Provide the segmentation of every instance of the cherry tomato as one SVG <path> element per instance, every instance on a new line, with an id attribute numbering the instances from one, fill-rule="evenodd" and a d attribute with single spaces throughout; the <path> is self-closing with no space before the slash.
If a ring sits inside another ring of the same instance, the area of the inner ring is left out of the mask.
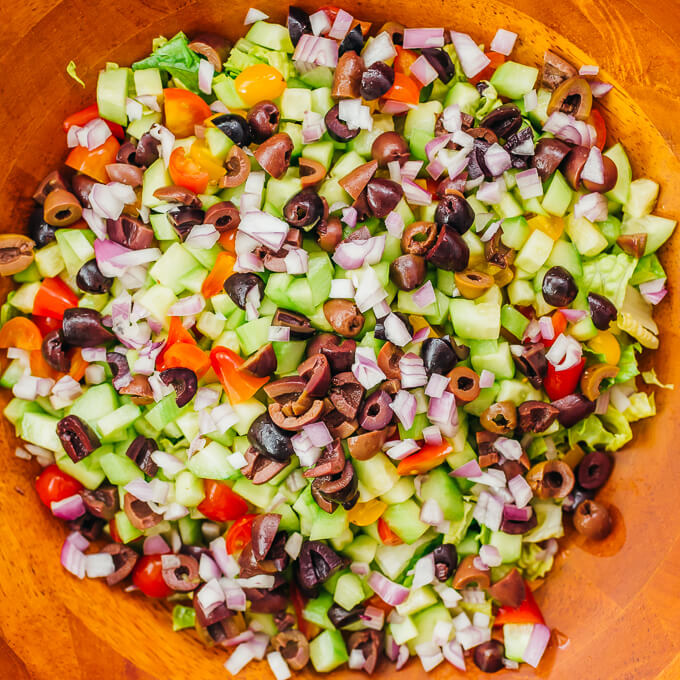
<path id="1" fill-rule="evenodd" d="M 542 342 L 546 347 L 550 347 L 554 343 L 558 336 L 566 331 L 567 323 L 567 318 L 558 310 L 551 315 L 551 320 L 554 331 L 554 337 L 550 340 L 543 339 Z"/>
<path id="2" fill-rule="evenodd" d="M 178 146 L 171 154 L 168 169 L 170 176 L 175 184 L 186 188 L 199 194 L 205 192 L 210 180 L 210 175 L 191 157 L 186 155 L 184 148 Z"/>
<path id="3" fill-rule="evenodd" d="M 488 81 L 499 66 L 505 62 L 505 56 L 498 53 L 489 51 L 484 54 L 490 59 L 490 63 L 479 73 L 475 76 L 469 79 L 470 83 L 475 85 L 482 81 Z"/>
<path id="4" fill-rule="evenodd" d="M 211 181 L 216 181 L 226 174 L 226 170 L 222 163 L 212 155 L 206 143 L 201 140 L 196 140 L 192 145 L 190 149 L 189 156 L 200 166 L 203 171 L 207 172 Z"/>
<path id="5" fill-rule="evenodd" d="M 118 532 L 115 519 L 108 521 L 109 531 L 110 535 L 114 542 L 119 543 L 123 543 L 123 542 Z"/>
<path id="6" fill-rule="evenodd" d="M 551 401 L 557 400 L 572 394 L 575 390 L 578 384 L 586 362 L 584 357 L 579 362 L 570 368 L 562 371 L 557 371 L 553 365 L 549 362 L 544 382 L 544 388 Z"/>
<path id="7" fill-rule="evenodd" d="M 241 551 L 246 544 L 251 540 L 251 531 L 253 522 L 257 515 L 253 514 L 247 514 L 237 519 L 227 532 L 225 537 L 226 549 L 230 555 Z"/>
<path id="8" fill-rule="evenodd" d="M 393 532 L 385 520 L 381 516 L 378 520 L 378 532 L 381 540 L 384 545 L 392 546 L 401 545 L 403 541 L 398 535 Z"/>
<path id="9" fill-rule="evenodd" d="M 32 321 L 24 317 L 14 317 L 5 323 L 0 330 L 0 348 L 16 347 L 27 351 L 36 350 L 40 350 L 42 345 L 42 333 L 36 324 Z"/>
<path id="10" fill-rule="evenodd" d="M 143 555 L 137 562 L 132 573 L 132 578 L 133 584 L 139 588 L 146 596 L 153 598 L 166 598 L 174 592 L 164 581 L 162 575 L 162 566 L 161 555 Z"/>
<path id="11" fill-rule="evenodd" d="M 383 98 L 385 100 L 390 100 L 415 105 L 419 104 L 420 90 L 420 86 L 411 77 L 399 72 L 395 72 L 395 79 L 393 85 Z"/>
<path id="12" fill-rule="evenodd" d="M 195 344 L 183 343 L 176 343 L 167 349 L 164 353 L 159 370 L 164 370 L 170 368 L 187 368 L 192 370 L 200 380 L 210 368 L 210 359 L 208 354 Z"/>
<path id="13" fill-rule="evenodd" d="M 79 382 L 85 375 L 85 371 L 89 364 L 82 356 L 81 348 L 75 348 L 71 357 L 71 365 L 67 375 Z"/>
<path id="14" fill-rule="evenodd" d="M 43 337 L 53 330 L 59 330 L 61 327 L 61 320 L 52 317 L 34 316 L 32 320 L 42 333 Z"/>
<path id="15" fill-rule="evenodd" d="M 56 277 L 44 279 L 34 299 L 33 308 L 33 314 L 37 315 L 62 319 L 65 311 L 78 306 L 78 298 L 62 279 Z"/>
<path id="16" fill-rule="evenodd" d="M 248 106 L 252 106 L 263 100 L 273 100 L 281 96 L 286 87 L 286 83 L 280 72 L 272 66 L 263 63 L 250 66 L 243 70 L 237 77 L 234 84 L 237 93 Z"/>
<path id="17" fill-rule="evenodd" d="M 391 605 L 390 605 L 383 600 L 376 593 L 366 601 L 367 606 L 372 606 L 380 609 L 385 612 L 386 619 L 391 612 L 395 608 Z"/>
<path id="18" fill-rule="evenodd" d="M 204 479 L 204 485 L 205 497 L 197 507 L 200 512 L 208 518 L 214 521 L 223 522 L 239 519 L 246 514 L 248 507 L 246 501 L 232 490 L 226 483 L 209 479 Z"/>
<path id="19" fill-rule="evenodd" d="M 201 293 L 204 298 L 208 299 L 222 292 L 225 281 L 231 276 L 235 264 L 236 258 L 228 252 L 221 252 L 217 257 L 215 264 L 210 272 L 202 284 Z M 237 230 L 230 230 L 235 233 Z"/>
<path id="20" fill-rule="evenodd" d="M 500 608 L 494 620 L 493 625 L 498 626 L 505 624 L 544 624 L 544 619 L 540 610 L 534 599 L 532 592 L 528 586 L 526 586 L 526 596 L 524 601 L 518 607 L 514 608 L 504 606 Z"/>
<path id="21" fill-rule="evenodd" d="M 592 107 L 590 115 L 589 123 L 594 126 L 597 134 L 597 138 L 596 145 L 600 150 L 604 149 L 607 137 L 607 131 L 605 122 L 603 117 L 599 110 Z"/>
<path id="22" fill-rule="evenodd" d="M 52 502 L 57 502 L 74 495 L 83 489 L 83 485 L 75 479 L 61 470 L 56 464 L 52 464 L 43 469 L 41 473 L 36 480 L 36 490 L 43 504 L 49 508 Z"/>
<path id="23" fill-rule="evenodd" d="M 218 242 L 224 250 L 231 254 L 235 257 L 235 239 L 237 232 L 236 228 L 226 232 L 221 235 Z"/>
<path id="24" fill-rule="evenodd" d="M 448 441 L 444 440 L 442 444 L 426 444 L 417 452 L 401 460 L 398 465 L 397 470 L 398 474 L 405 475 L 422 474 L 438 466 L 449 454 L 453 452 L 453 447 Z"/>
<path id="25" fill-rule="evenodd" d="M 164 93 L 164 103 L 165 125 L 172 133 L 181 138 L 193 136 L 195 125 L 201 124 L 213 114 L 209 107 L 202 98 L 190 91 L 178 88 L 165 88 Z"/>
<path id="26" fill-rule="evenodd" d="M 120 145 L 114 136 L 111 136 L 101 145 L 92 150 L 82 146 L 78 146 L 72 149 L 65 162 L 66 165 L 102 183 L 107 183 L 109 179 L 105 166 L 116 162 L 116 156 L 119 149 Z"/>
<path id="27" fill-rule="evenodd" d="M 29 352 L 30 356 L 30 363 L 32 375 L 43 378 L 50 378 L 56 381 L 57 380 L 64 375 L 64 374 L 57 371 L 47 364 L 41 350 L 32 350 Z"/>
<path id="28" fill-rule="evenodd" d="M 63 122 L 63 128 L 66 133 L 71 127 L 76 126 L 81 127 L 100 116 L 97 103 L 83 109 L 68 116 Z M 121 125 L 102 118 L 104 120 L 111 131 L 118 139 L 124 139 L 125 134 Z"/>
<path id="29" fill-rule="evenodd" d="M 238 369 L 245 360 L 228 348 L 217 346 L 212 349 L 210 356 L 212 366 L 226 392 L 231 404 L 236 404 L 250 399 L 262 386 L 268 382 L 269 378 L 258 378 Z"/>

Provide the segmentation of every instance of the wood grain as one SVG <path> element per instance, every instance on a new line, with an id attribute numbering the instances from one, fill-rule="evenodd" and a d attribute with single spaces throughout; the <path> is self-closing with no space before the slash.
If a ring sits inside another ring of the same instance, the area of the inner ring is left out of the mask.
<path id="1" fill-rule="evenodd" d="M 567 537 L 553 575 L 536 594 L 550 624 L 564 635 L 559 649 L 554 644 L 537 670 L 501 673 L 493 677 L 610 680 L 677 680 L 680 676 L 680 514 L 676 510 L 680 473 L 676 445 L 680 439 L 679 392 L 660 392 L 658 417 L 637 427 L 633 445 L 616 454 L 616 468 L 604 496 L 622 512 L 626 540 L 617 554 L 598 558 Z M 40 505 L 31 488 L 35 469 L 14 458 L 11 428 L 3 422 L 0 434 L 3 473 L 0 477 L 0 599 L 0 677 L 15 680 L 155 680 L 183 680 L 188 677 L 224 677 L 224 653 L 204 648 L 193 634 L 173 634 L 165 607 L 92 581 L 81 582 L 64 572 L 58 562 L 65 529 Z M 680 8 L 676 2 L 649 3 L 644 0 L 473 1 L 362 0 L 344 5 L 356 15 L 378 21 L 395 18 L 414 26 L 446 25 L 469 33 L 488 44 L 498 26 L 514 30 L 521 36 L 516 53 L 519 59 L 538 64 L 545 48 L 554 47 L 577 64 L 599 63 L 602 77 L 616 86 L 602 104 L 611 135 L 626 142 L 636 171 L 662 182 L 659 213 L 679 217 L 680 196 L 675 187 L 680 178 L 678 113 L 680 109 L 680 78 L 675 41 L 680 32 Z M 22 230 L 34 186 L 44 173 L 63 160 L 65 145 L 59 125 L 64 115 L 92 101 L 97 70 L 108 60 L 128 62 L 147 53 L 154 35 L 209 28 L 236 37 L 242 30 L 241 22 L 251 2 L 145 0 L 129 2 L 29 0 L 0 9 L 0 41 L 5 48 L 0 59 L 0 185 L 5 201 L 2 231 Z M 654 360 L 662 381 L 680 384 L 680 363 L 673 355 L 679 339 L 680 297 L 677 293 L 680 237 L 676 236 L 661 256 L 669 273 L 671 294 L 659 307 L 662 345 Z M 65 66 L 73 58 L 88 86 L 84 91 L 65 75 Z M 255 3 L 278 20 L 284 19 L 285 4 L 269 1 Z M 251 666 L 239 676 L 245 680 L 271 676 L 266 668 Z M 434 679 L 466 677 L 444 665 L 431 674 Z M 417 680 L 427 676 L 415 663 L 401 677 Z M 334 678 L 361 678 L 359 673 L 340 672 Z"/>

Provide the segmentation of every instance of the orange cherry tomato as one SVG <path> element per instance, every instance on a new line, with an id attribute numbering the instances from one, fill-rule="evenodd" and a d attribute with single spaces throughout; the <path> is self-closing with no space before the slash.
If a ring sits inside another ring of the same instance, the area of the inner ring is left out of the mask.
<path id="1" fill-rule="evenodd" d="M 189 157 L 195 161 L 200 166 L 203 171 L 207 172 L 211 181 L 216 181 L 226 174 L 226 170 L 222 163 L 211 154 L 206 143 L 201 140 L 196 140 L 190 148 Z"/>
<path id="2" fill-rule="evenodd" d="M 223 291 L 223 287 L 226 280 L 232 274 L 236 259 L 234 256 L 227 252 L 220 252 L 212 269 L 202 284 L 201 293 L 207 300 Z M 235 233 L 237 230 L 231 230 Z"/>
<path id="3" fill-rule="evenodd" d="M 281 73 L 272 66 L 263 63 L 250 66 L 243 70 L 237 77 L 234 84 L 237 93 L 248 106 L 252 106 L 263 100 L 272 100 L 280 97 L 286 87 L 286 83 Z"/>
<path id="4" fill-rule="evenodd" d="M 238 369 L 245 360 L 228 348 L 217 346 L 210 352 L 210 360 L 213 368 L 226 392 L 231 404 L 236 404 L 250 399 L 262 386 L 268 382 L 269 378 L 258 378 Z"/>
<path id="5" fill-rule="evenodd" d="M 393 546 L 400 545 L 404 542 L 398 535 L 393 532 L 385 520 L 381 517 L 378 521 L 378 532 L 381 540 L 384 545 Z"/>
<path id="6" fill-rule="evenodd" d="M 194 132 L 194 126 L 201 124 L 213 114 L 208 105 L 201 97 L 190 91 L 178 88 L 165 88 L 164 93 L 165 126 L 177 137 L 182 138 L 192 136 Z"/>
<path id="7" fill-rule="evenodd" d="M 164 370 L 170 368 L 187 368 L 193 371 L 200 380 L 210 368 L 210 359 L 208 354 L 195 344 L 185 343 L 176 343 L 168 348 L 164 354 L 160 370 Z"/>
<path id="8" fill-rule="evenodd" d="M 71 127 L 76 126 L 82 127 L 89 122 L 100 116 L 97 103 L 83 109 L 68 116 L 63 122 L 63 128 L 66 133 Z M 125 134 L 122 126 L 116 123 L 103 119 L 113 134 L 119 139 L 124 139 Z"/>
<path id="9" fill-rule="evenodd" d="M 220 236 L 218 241 L 222 248 L 229 253 L 235 256 L 235 240 L 237 232 L 235 228 L 224 233 Z"/>
<path id="10" fill-rule="evenodd" d="M 417 105 L 419 101 L 420 93 L 420 87 L 414 79 L 403 73 L 399 72 L 395 72 L 394 84 L 382 99 L 396 101 L 408 104 Z"/>
<path id="11" fill-rule="evenodd" d="M 402 73 L 408 76 L 410 76 L 411 67 L 418 57 L 419 55 L 410 50 L 405 49 L 398 45 L 394 45 L 396 52 L 397 50 L 397 55 L 395 58 L 393 66 L 395 72 Z"/>
<path id="12" fill-rule="evenodd" d="M 385 612 L 386 619 L 389 614 L 390 614 L 394 607 L 385 602 L 377 595 L 372 595 L 366 602 L 367 606 L 372 606 L 380 609 Z"/>
<path id="13" fill-rule="evenodd" d="M 49 508 L 52 502 L 57 502 L 74 495 L 78 493 L 83 487 L 81 483 L 60 469 L 55 463 L 46 467 L 36 479 L 36 490 L 42 503 Z"/>
<path id="14" fill-rule="evenodd" d="M 76 347 L 71 358 L 71 364 L 68 375 L 75 380 L 79 381 L 84 377 L 86 368 L 90 364 L 83 359 L 81 349 Z"/>
<path id="15" fill-rule="evenodd" d="M 246 514 L 234 522 L 227 532 L 225 537 L 226 549 L 230 555 L 240 552 L 251 539 L 251 531 L 253 522 L 257 515 L 255 514 Z"/>
<path id="16" fill-rule="evenodd" d="M 174 592 L 165 582 L 162 575 L 163 568 L 162 567 L 161 555 L 143 555 L 137 562 L 133 570 L 132 577 L 133 584 L 139 588 L 146 596 L 153 598 L 166 598 Z"/>
<path id="17" fill-rule="evenodd" d="M 4 348 L 15 347 L 29 351 L 34 350 L 40 350 L 42 345 L 42 333 L 36 324 L 32 321 L 25 317 L 14 317 L 5 323 L 0 330 L 0 348 Z"/>
<path id="18" fill-rule="evenodd" d="M 453 452 L 453 447 L 448 441 L 444 440 L 441 444 L 426 444 L 417 452 L 401 460 L 397 467 L 398 474 L 403 475 L 423 474 L 436 467 L 443 462 L 448 455 Z"/>
<path id="19" fill-rule="evenodd" d="M 600 150 L 604 149 L 607 138 L 607 131 L 605 122 L 603 117 L 599 110 L 593 107 L 590 114 L 589 123 L 594 126 L 597 134 L 597 138 L 596 145 Z"/>
<path id="20" fill-rule="evenodd" d="M 505 62 L 505 56 L 496 52 L 489 51 L 484 54 L 490 59 L 490 63 L 479 73 L 475 76 L 469 79 L 470 83 L 477 85 L 476 84 L 482 81 L 488 81 L 499 66 Z"/>
<path id="21" fill-rule="evenodd" d="M 92 150 L 88 150 L 87 147 L 79 146 L 72 149 L 65 162 L 66 165 L 102 183 L 107 183 L 109 179 L 105 166 L 114 163 L 119 149 L 120 145 L 115 136 L 111 136 L 101 145 Z"/>
<path id="22" fill-rule="evenodd" d="M 185 187 L 198 194 L 204 193 L 210 180 L 210 175 L 192 158 L 186 155 L 184 148 L 178 147 L 171 153 L 168 170 L 174 184 Z"/>
<path id="23" fill-rule="evenodd" d="M 58 319 L 62 319 L 65 311 L 78 306 L 78 298 L 62 279 L 56 277 L 44 279 L 34 299 L 32 314 L 41 316 L 50 317 Z"/>
<path id="24" fill-rule="evenodd" d="M 46 360 L 45 360 L 41 350 L 33 350 L 29 352 L 30 356 L 30 360 L 31 372 L 34 376 L 44 378 L 50 378 L 56 380 L 65 375 L 57 371 L 47 364 Z"/>
<path id="25" fill-rule="evenodd" d="M 210 479 L 204 479 L 204 485 L 205 497 L 197 507 L 198 510 L 209 519 L 219 522 L 223 522 L 240 519 L 246 514 L 248 507 L 246 501 L 232 490 L 226 483 Z"/>

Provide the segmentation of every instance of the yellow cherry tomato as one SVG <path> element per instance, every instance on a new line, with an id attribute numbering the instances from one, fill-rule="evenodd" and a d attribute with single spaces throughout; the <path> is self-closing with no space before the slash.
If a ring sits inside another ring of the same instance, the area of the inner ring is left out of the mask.
<path id="1" fill-rule="evenodd" d="M 267 64 L 256 64 L 245 69 L 238 75 L 235 81 L 235 88 L 237 93 L 246 104 L 252 106 L 263 100 L 272 100 L 278 98 L 286 88 L 286 83 L 280 72 L 275 68 Z"/>
<path id="2" fill-rule="evenodd" d="M 203 140 L 195 140 L 190 149 L 189 156 L 208 174 L 211 181 L 216 181 L 226 174 L 226 170 L 220 161 L 211 154 L 207 145 Z"/>
<path id="3" fill-rule="evenodd" d="M 612 365 L 617 365 L 621 355 L 620 345 L 614 335 L 608 331 L 600 331 L 597 336 L 590 340 L 588 344 L 593 351 L 604 355 L 605 362 Z"/>
<path id="4" fill-rule="evenodd" d="M 348 518 L 349 522 L 358 526 L 367 526 L 377 521 L 387 508 L 387 504 L 379 500 L 375 499 L 364 503 L 357 503 L 348 513 Z"/>

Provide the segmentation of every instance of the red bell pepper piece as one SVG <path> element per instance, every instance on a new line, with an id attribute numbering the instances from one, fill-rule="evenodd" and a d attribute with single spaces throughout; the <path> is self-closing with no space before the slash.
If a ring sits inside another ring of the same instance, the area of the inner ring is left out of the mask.
<path id="1" fill-rule="evenodd" d="M 197 344 L 195 339 L 191 334 L 182 324 L 180 317 L 171 317 L 168 335 L 166 343 L 156 360 L 156 366 L 158 370 L 164 370 L 170 367 L 165 365 L 165 354 L 176 344 L 185 344 L 193 346 Z"/>
<path id="2" fill-rule="evenodd" d="M 78 299 L 74 292 L 59 278 L 56 277 L 44 279 L 34 299 L 33 308 L 33 314 L 45 317 L 50 317 L 62 320 L 65 310 L 78 306 Z"/>
<path id="3" fill-rule="evenodd" d="M 567 321 L 565 316 L 558 310 L 553 313 L 551 318 L 554 334 L 553 338 L 549 340 L 544 339 L 540 342 L 546 347 L 550 347 L 554 343 L 558 336 L 566 331 Z"/>
<path id="4" fill-rule="evenodd" d="M 239 519 L 245 515 L 248 509 L 246 501 L 232 490 L 226 483 L 210 479 L 204 479 L 204 485 L 205 497 L 197 507 L 200 512 L 208 518 L 214 521 L 223 522 Z"/>
<path id="5" fill-rule="evenodd" d="M 505 60 L 505 56 L 498 53 L 489 51 L 484 54 L 490 59 L 490 63 L 479 73 L 475 76 L 469 79 L 470 83 L 475 85 L 480 82 L 489 80 L 495 71 Z"/>
<path id="6" fill-rule="evenodd" d="M 453 452 L 453 446 L 446 440 L 439 444 L 426 444 L 417 452 L 407 457 L 400 461 L 397 467 L 398 474 L 403 475 L 409 475 L 422 474 L 436 467 L 443 462 L 446 457 Z"/>
<path id="7" fill-rule="evenodd" d="M 236 404 L 250 399 L 262 386 L 268 382 L 269 378 L 258 378 L 244 371 L 238 370 L 245 360 L 228 348 L 217 346 L 210 352 L 210 360 L 213 368 L 226 392 L 231 404 Z"/>
<path id="8" fill-rule="evenodd" d="M 494 626 L 500 626 L 504 624 L 544 624 L 545 622 L 542 614 L 534 598 L 531 591 L 527 584 L 525 600 L 519 606 L 515 608 L 504 606 L 500 608 L 494 620 Z"/>
<path id="9" fill-rule="evenodd" d="M 548 363 L 547 373 L 544 379 L 544 388 L 550 399 L 553 401 L 563 398 L 573 393 L 579 383 L 586 361 L 583 357 L 579 362 L 570 368 L 562 371 L 557 371 L 551 363 Z"/>
<path id="10" fill-rule="evenodd" d="M 68 116 L 63 122 L 63 128 L 66 133 L 71 127 L 76 126 L 81 127 L 85 125 L 89 122 L 100 116 L 97 104 L 96 103 Z M 106 119 L 102 118 L 106 123 L 113 134 L 120 140 L 124 139 L 125 134 L 122 126 Z"/>
<path id="11" fill-rule="evenodd" d="M 403 73 L 395 72 L 394 84 L 383 97 L 384 100 L 391 100 L 416 106 L 419 102 L 420 94 L 420 85 L 411 77 Z"/>

